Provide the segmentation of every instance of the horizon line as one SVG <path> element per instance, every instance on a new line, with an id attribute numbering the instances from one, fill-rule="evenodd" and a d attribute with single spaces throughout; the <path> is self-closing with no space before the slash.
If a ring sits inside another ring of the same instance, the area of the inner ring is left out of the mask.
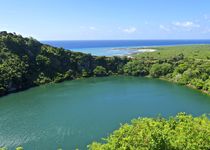
<path id="1" fill-rule="evenodd" d="M 193 40 L 191 41 L 196 40 L 210 40 L 210 38 L 208 39 L 80 39 L 82 40 L 78 39 L 72 39 L 66 40 L 68 39 L 61 40 L 63 39 L 59 40 L 61 39 L 57 40 L 52 40 L 54 39 L 50 40 L 42 40 L 36 39 L 43 42 L 48 41 L 165 41 L 163 40 L 171 41 L 175 41 L 179 40 L 182 41 Z"/>

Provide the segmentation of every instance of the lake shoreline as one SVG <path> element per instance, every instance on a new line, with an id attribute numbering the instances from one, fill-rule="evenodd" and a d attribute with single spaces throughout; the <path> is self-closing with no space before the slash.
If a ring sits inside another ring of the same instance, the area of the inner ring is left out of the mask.
<path id="1" fill-rule="evenodd" d="M 194 86 L 189 84 L 185 85 L 183 84 L 179 84 L 178 82 L 162 77 L 160 78 L 156 78 L 158 79 L 169 82 L 175 84 L 182 86 L 184 86 L 197 91 L 209 96 L 210 96 L 210 92 L 203 90 L 198 89 Z M 148 78 L 153 78 L 151 77 L 150 77 Z"/>
<path id="2" fill-rule="evenodd" d="M 58 83 L 54 82 L 49 83 L 40 85 L 34 85 L 34 86 L 22 89 L 20 89 L 7 93 L 3 95 L 0 95 L 0 98 L 7 96 L 11 94 L 17 93 L 29 90 L 30 89 L 41 86 L 53 84 L 59 84 L 64 82 L 78 80 L 83 79 L 96 78 L 100 78 L 113 77 L 111 76 L 116 77 L 125 76 L 132 77 L 136 77 L 145 78 L 156 79 L 165 81 L 171 83 L 187 87 L 191 89 L 193 89 L 206 95 L 210 96 L 210 92 L 203 90 L 198 89 L 194 86 L 187 84 L 189 85 L 185 85 L 179 84 L 179 83 L 169 79 L 162 77 L 158 78 L 154 78 L 150 76 L 132 76 L 121 74 L 122 75 L 118 74 L 119 75 L 115 74 L 117 75 L 111 75 L 100 77 L 90 76 L 92 77 L 82 77 L 69 80 L 65 80 L 61 82 Z"/>
<path id="3" fill-rule="evenodd" d="M 143 117 L 157 117 L 158 114 L 165 118 L 175 115 L 179 112 L 185 112 L 197 116 L 207 113 L 209 113 L 210 99 L 209 97 L 194 90 L 158 79 L 154 78 L 131 76 L 119 76 L 98 77 L 94 77 L 79 79 L 68 81 L 62 83 L 48 84 L 41 86 L 19 93 L 14 94 L 1 98 L 0 103 L 0 113 L 5 115 L 1 117 L 0 122 L 3 129 L 1 133 L 2 141 L 0 142 L 9 149 L 13 149 L 17 146 L 21 146 L 27 149 L 33 149 L 33 145 L 37 145 L 37 149 L 52 149 L 58 145 L 64 149 L 75 149 L 76 147 L 80 149 L 85 149 L 86 145 L 94 141 L 98 141 L 120 127 L 120 124 L 124 124 L 134 118 Z"/>
<path id="4" fill-rule="evenodd" d="M 150 75 L 153 77 L 165 76 L 178 68 L 175 64 L 180 63 L 180 65 L 183 61 L 189 65 L 184 71 L 191 71 L 199 68 L 189 69 L 192 58 L 196 61 L 200 61 L 201 64 L 209 63 L 209 61 L 204 62 L 202 58 L 209 59 L 210 45 L 204 46 L 199 45 L 195 46 L 188 46 L 182 47 L 178 46 L 172 47 L 149 47 L 138 47 L 125 49 L 130 51 L 131 56 L 114 57 L 98 56 L 93 56 L 93 55 L 80 52 L 75 52 L 43 44 L 36 40 L 31 38 L 26 38 L 12 33 L 8 33 L 6 32 L 0 32 L 0 37 L 2 40 L 2 46 L 5 51 L 2 51 L 2 55 L 5 56 L 2 61 L 2 70 L 0 88 L 0 96 L 20 91 L 23 91 L 31 87 L 51 83 L 55 83 L 78 78 L 95 76 L 99 77 L 103 76 L 107 76 L 115 74 L 121 75 L 144 76 Z M 196 78 L 190 77 L 187 82 L 183 82 L 186 84 L 193 79 L 194 83 L 191 85 L 196 85 L 197 89 L 203 88 L 204 83 L 198 75 Z M 207 70 L 204 66 L 205 73 L 206 78 L 210 80 Z M 210 90 L 207 83 L 210 81 L 205 80 L 207 88 L 204 89 Z M 196 84 L 197 80 L 198 81 L 202 82 L 200 86 Z M 161 67 L 165 67 L 166 71 L 163 73 Z M 182 71 L 179 75 L 182 80 Z M 14 41 L 26 41 L 19 43 Z M 120 44 L 126 44 L 124 43 L 118 43 L 120 48 Z M 4 41 L 5 37 L 8 41 Z M 97 51 L 101 51 L 100 47 Z M 98 43 L 98 46 L 103 46 Z M 168 42 L 164 43 L 168 45 Z M 198 68 L 197 64 L 195 64 Z"/>

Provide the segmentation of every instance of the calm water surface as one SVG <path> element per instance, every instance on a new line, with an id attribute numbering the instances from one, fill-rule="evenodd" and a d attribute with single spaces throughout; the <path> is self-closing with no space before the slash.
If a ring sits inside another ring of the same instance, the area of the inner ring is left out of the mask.
<path id="1" fill-rule="evenodd" d="M 199 92 L 185 87 L 154 79 L 127 77 L 109 77 L 105 78 L 96 78 L 84 79 L 49 85 L 38 87 L 22 92 L 13 94 L 0 98 L 0 146 L 5 146 L 12 148 L 20 145 L 24 146 L 26 150 L 52 150 L 61 147 L 64 149 L 71 149 L 78 148 L 85 149 L 87 144 L 95 140 L 98 141 L 119 127 L 121 123 L 129 122 L 131 119 L 139 117 L 153 117 L 161 114 L 166 117 L 170 116 L 182 111 L 196 115 L 200 115 L 204 113 L 210 113 L 210 97 Z"/>

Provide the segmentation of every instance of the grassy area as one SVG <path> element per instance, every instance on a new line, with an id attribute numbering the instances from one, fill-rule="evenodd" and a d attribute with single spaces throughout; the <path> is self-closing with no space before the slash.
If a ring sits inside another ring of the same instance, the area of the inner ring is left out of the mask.
<path id="1" fill-rule="evenodd" d="M 148 76 L 162 79 L 177 83 L 188 86 L 193 88 L 198 89 L 210 95 L 210 45 L 187 45 L 183 46 L 172 46 L 158 47 L 146 48 L 149 49 L 154 49 L 158 50 L 154 52 L 149 52 L 134 54 L 130 62 L 127 63 L 124 67 L 124 73 L 129 75 L 140 76 Z"/>
<path id="2" fill-rule="evenodd" d="M 206 60 L 210 60 L 210 45 L 186 45 L 184 46 L 172 46 L 154 47 L 150 47 L 151 49 L 155 49 L 158 51 L 152 52 L 148 52 L 136 54 L 134 56 L 137 58 L 146 58 L 163 59 L 169 58 L 182 54 L 186 57 L 188 58 L 201 59 Z"/>

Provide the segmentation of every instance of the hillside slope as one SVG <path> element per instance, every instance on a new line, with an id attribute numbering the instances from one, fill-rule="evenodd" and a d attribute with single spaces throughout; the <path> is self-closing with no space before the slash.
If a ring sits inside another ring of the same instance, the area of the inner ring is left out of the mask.
<path id="1" fill-rule="evenodd" d="M 58 48 L 43 44 L 32 38 L 24 38 L 20 35 L 4 32 L 0 32 L 0 96 L 16 91 L 25 89 L 42 84 L 53 82 L 60 82 L 77 78 L 96 76 L 104 76 L 118 74 L 147 77 L 159 78 L 195 88 L 210 95 L 210 45 L 175 46 L 171 47 L 157 47 L 155 52 L 147 52 L 134 55 L 132 59 L 127 57 L 100 57 L 78 52 L 73 52 L 69 50 L 65 50 L 62 48 Z"/>
<path id="2" fill-rule="evenodd" d="M 126 58 L 112 57 L 98 57 L 87 54 L 77 52 L 73 52 L 69 50 L 65 50 L 62 48 L 58 48 L 43 44 L 32 38 L 24 38 L 20 35 L 16 35 L 15 33 L 0 32 L 0 91 L 0 95 L 4 95 L 8 93 L 24 89 L 38 85 L 51 82 L 60 82 L 64 80 L 68 80 L 76 78 L 94 76 L 104 76 L 110 74 L 120 73 L 122 66 L 127 63 L 128 60 Z"/>

